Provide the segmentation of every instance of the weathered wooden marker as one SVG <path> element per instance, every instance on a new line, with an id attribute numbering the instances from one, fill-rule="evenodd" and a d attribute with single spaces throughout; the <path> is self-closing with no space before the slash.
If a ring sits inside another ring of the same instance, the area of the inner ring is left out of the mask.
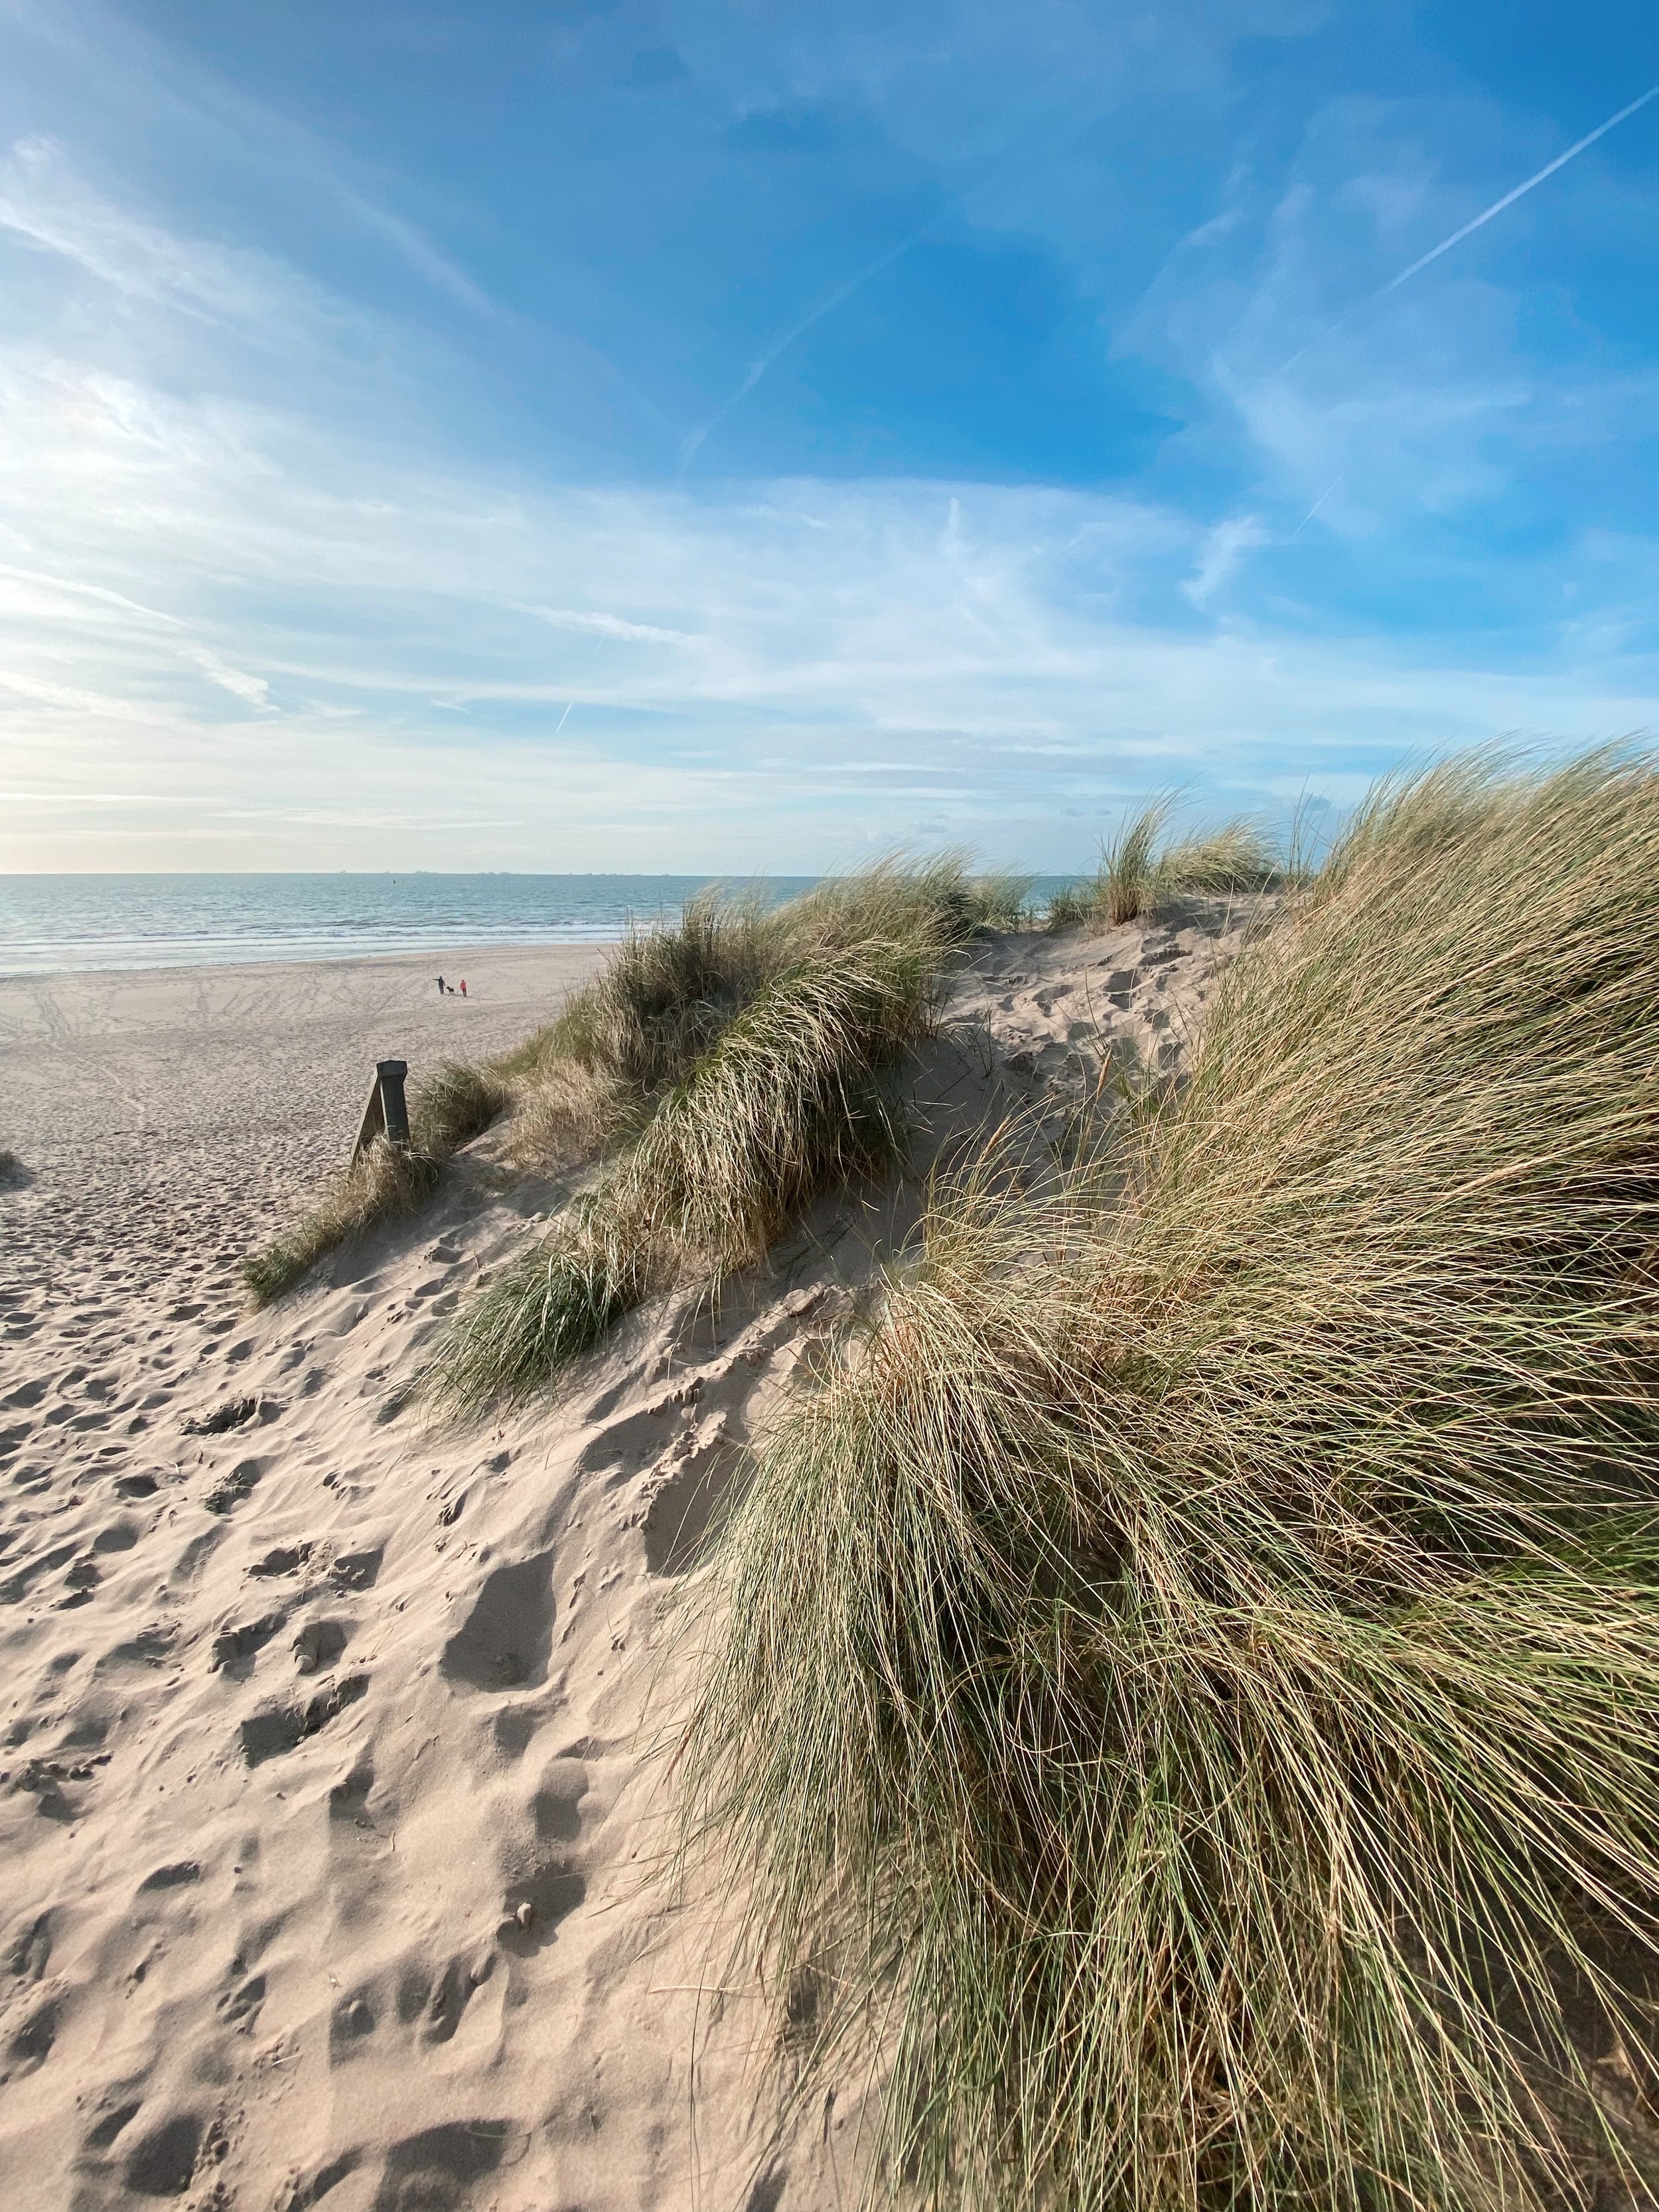
<path id="1" fill-rule="evenodd" d="M 354 1162 L 377 1137 L 383 1134 L 391 1145 L 407 1149 L 410 1137 L 404 1085 L 408 1064 L 401 1060 L 379 1060 L 351 1156 Z"/>

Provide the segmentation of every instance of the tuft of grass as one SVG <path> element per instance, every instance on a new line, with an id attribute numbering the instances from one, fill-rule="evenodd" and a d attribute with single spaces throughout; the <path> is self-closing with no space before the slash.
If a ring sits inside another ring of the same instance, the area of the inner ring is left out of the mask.
<path id="1" fill-rule="evenodd" d="M 1104 846 L 1096 882 L 1094 904 L 1096 919 L 1105 927 L 1118 927 L 1152 909 L 1166 878 L 1159 864 L 1158 849 L 1170 811 L 1170 801 L 1161 799 L 1151 802 L 1134 815 L 1127 817 L 1114 837 Z"/>
<path id="2" fill-rule="evenodd" d="M 1646 762 L 1605 753 L 1547 775 L 1465 761 L 1388 789 L 1359 816 L 1289 921 L 1247 950 L 1218 988 L 1184 1090 L 1132 1121 L 1131 1153 L 1031 1200 L 986 1166 L 935 1208 L 921 1265 L 893 1280 L 880 1318 L 765 1442 L 702 1591 L 703 1680 L 682 1754 L 689 1838 L 719 1848 L 777 1985 L 809 1966 L 834 1997 L 827 2037 L 863 2035 L 884 2080 L 879 2181 L 931 2207 L 1514 2212 L 1589 2200 L 1597 2171 L 1638 2191 L 1655 2178 L 1654 1990 L 1659 1990 L 1659 780 Z"/>
<path id="3" fill-rule="evenodd" d="M 318 1261 L 354 1237 L 382 1222 L 416 1212 L 434 1191 L 441 1174 L 441 1158 L 417 1147 L 400 1148 L 377 1137 L 336 1181 L 321 1200 L 292 1231 L 250 1258 L 243 1266 L 243 1279 L 257 1306 L 267 1306 L 289 1291 Z"/>
<path id="4" fill-rule="evenodd" d="M 946 851 L 919 861 L 902 853 L 889 854 L 842 877 L 827 878 L 808 892 L 774 911 L 773 922 L 785 954 L 827 951 L 879 938 L 897 945 L 915 935 L 946 949 L 958 948 L 987 932 L 1016 927 L 1030 887 L 1030 878 L 1004 872 L 975 876 L 960 852 Z"/>
<path id="5" fill-rule="evenodd" d="M 445 1159 L 484 1132 L 513 1103 L 512 1085 L 493 1065 L 477 1068 L 466 1060 L 444 1060 L 417 1084 L 409 1103 L 409 1127 L 416 1149 L 434 1159 Z"/>
<path id="6" fill-rule="evenodd" d="M 1244 819 L 1235 820 L 1211 831 L 1171 842 L 1168 835 L 1174 801 L 1160 796 L 1128 817 L 1105 845 L 1095 875 L 1066 889 L 1049 902 L 1046 920 L 1049 929 L 1115 927 L 1153 912 L 1162 902 L 1185 894 L 1240 894 L 1273 889 L 1287 880 L 1287 866 L 1258 824 Z"/>
<path id="7" fill-rule="evenodd" d="M 632 1140 L 666 1092 L 681 1083 L 744 1009 L 802 962 L 833 960 L 842 951 L 878 938 L 898 944 L 917 934 L 951 949 L 990 929 L 1018 927 L 1024 917 L 1030 878 L 1006 873 L 975 877 L 959 855 L 948 854 L 919 863 L 892 854 L 775 908 L 711 887 L 687 903 L 678 927 L 632 933 L 558 1017 L 489 1067 L 514 1093 L 514 1156 L 524 1165 L 561 1164 Z"/>
<path id="8" fill-rule="evenodd" d="M 652 1285 L 649 1253 L 631 1221 L 603 1186 L 575 1200 L 551 1239 L 520 1256 L 465 1307 L 423 1381 L 428 1394 L 459 1411 L 489 1403 L 518 1401 L 599 1340 L 615 1321 L 641 1300 Z"/>
<path id="9" fill-rule="evenodd" d="M 21 1164 L 15 1154 L 9 1150 L 0 1149 L 0 1185 L 21 1178 Z"/>
<path id="10" fill-rule="evenodd" d="M 918 862 L 890 855 L 772 910 L 708 896 L 690 904 L 679 932 L 631 939 L 526 1056 L 521 1155 L 568 1151 L 573 1133 L 609 1146 L 614 1156 L 544 1244 L 489 1286 L 458 1318 L 425 1380 L 428 1393 L 460 1412 L 522 1396 L 546 1382 L 642 1297 L 691 1273 L 712 1283 L 757 1260 L 806 1202 L 848 1177 L 890 1165 L 904 1140 L 884 1078 L 933 1022 L 937 978 L 953 951 L 1020 912 L 1030 884 L 1021 878 L 972 876 L 958 854 Z"/>
<path id="11" fill-rule="evenodd" d="M 929 1023 L 934 977 L 950 939 L 937 921 L 931 933 L 918 921 L 902 941 L 838 942 L 775 975 L 659 1103 L 633 1143 L 568 1212 L 548 1242 L 489 1286 L 459 1316 L 428 1380 L 432 1394 L 460 1410 L 522 1396 L 547 1380 L 647 1294 L 693 1267 L 714 1281 L 757 1258 L 805 1202 L 851 1175 L 888 1164 L 902 1139 L 881 1076 Z"/>
<path id="12" fill-rule="evenodd" d="M 1154 896 L 1185 893 L 1224 895 L 1257 892 L 1276 887 L 1286 879 L 1287 867 L 1257 824 L 1236 820 L 1215 830 L 1178 842 L 1160 854 L 1155 873 Z"/>
<path id="13" fill-rule="evenodd" d="M 574 995 L 556 1021 L 501 1066 L 510 1075 L 561 1060 L 621 1088 L 645 1095 L 680 1079 L 775 966 L 778 926 L 770 915 L 752 900 L 726 898 L 713 886 L 686 903 L 678 928 L 635 931 L 622 943 L 599 975 Z"/>

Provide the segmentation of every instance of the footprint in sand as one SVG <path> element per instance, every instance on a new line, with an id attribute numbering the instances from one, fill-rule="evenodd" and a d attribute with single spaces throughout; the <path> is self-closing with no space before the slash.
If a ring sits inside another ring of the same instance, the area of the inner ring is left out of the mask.
<path id="1" fill-rule="evenodd" d="M 147 2130 L 130 2149 L 123 2164 L 123 2178 L 127 2189 L 142 2197 L 161 2197 L 182 2196 L 190 2187 L 204 2150 L 208 2130 L 204 2118 L 195 2112 L 186 2112 L 175 2114 Z"/>
<path id="2" fill-rule="evenodd" d="M 284 1577 L 297 1572 L 309 1559 L 314 1548 L 311 1542 L 306 1541 L 294 1545 L 276 1547 L 246 1571 L 249 1577 L 258 1578 Z"/>
<path id="3" fill-rule="evenodd" d="M 356 1625 L 350 1621 L 323 1617 L 308 1621 L 301 1627 L 292 1645 L 296 1670 L 302 1674 L 312 1674 L 331 1667 L 345 1650 Z"/>
<path id="4" fill-rule="evenodd" d="M 216 2010 L 227 2023 L 247 2032 L 254 2027 L 267 1993 L 266 1976 L 259 1972 L 244 1977 L 239 1963 L 233 1962 L 230 1984 L 216 2001 Z"/>
<path id="5" fill-rule="evenodd" d="M 320 1732 L 343 1711 L 366 1695 L 369 1677 L 362 1674 L 346 1678 L 315 1695 L 304 1708 L 284 1706 L 268 1708 L 243 1720 L 239 1729 L 245 1762 L 251 1767 L 291 1751 Z"/>
<path id="6" fill-rule="evenodd" d="M 11 2036 L 5 2047 L 5 2066 L 0 2072 L 0 2081 L 13 2081 L 36 2070 L 48 2057 L 57 2039 L 62 2014 L 61 2002 L 54 1996 L 43 2002 Z"/>
<path id="7" fill-rule="evenodd" d="M 283 1611 L 271 1611 L 250 1622 L 224 1627 L 215 1636 L 210 1652 L 210 1665 L 212 1671 L 222 1671 L 232 1678 L 244 1677 L 250 1672 L 254 1657 L 283 1626 L 286 1616 Z"/>
<path id="8" fill-rule="evenodd" d="M 141 2099 L 130 2094 L 135 2084 L 122 2084 L 104 2091 L 98 2115 L 89 2124 L 82 2139 L 83 2152 L 94 2153 L 107 2149 L 142 2110 Z"/>
<path id="9" fill-rule="evenodd" d="M 549 1550 L 518 1564 L 497 1568 L 485 1579 L 463 1624 L 445 1645 L 439 1662 L 439 1672 L 453 1684 L 497 1693 L 544 1680 L 551 1643 L 555 1608 L 551 1579 L 554 1554 Z"/>
<path id="10" fill-rule="evenodd" d="M 263 1459 L 252 1458 L 238 1462 L 207 1494 L 202 1502 L 209 1511 L 222 1515 L 229 1512 L 247 1498 L 261 1479 L 269 1462 Z"/>
<path id="11" fill-rule="evenodd" d="M 378 2025 L 378 2015 L 374 2007 L 372 1984 L 352 1992 L 337 2003 L 330 2018 L 328 2057 L 331 2067 L 343 2063 L 359 2054 Z"/>
<path id="12" fill-rule="evenodd" d="M 138 1885 L 138 1894 L 142 1895 L 191 1885 L 200 1879 L 201 1867 L 198 1861 L 188 1859 L 170 1863 L 156 1869 Z"/>

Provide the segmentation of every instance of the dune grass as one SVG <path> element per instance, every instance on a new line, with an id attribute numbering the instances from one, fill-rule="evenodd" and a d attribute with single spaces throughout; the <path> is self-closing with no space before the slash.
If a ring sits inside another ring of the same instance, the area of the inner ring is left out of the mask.
<path id="1" fill-rule="evenodd" d="M 678 936 L 633 941 L 556 1023 L 531 1064 L 557 1073 L 572 1060 L 609 1090 L 612 1125 L 623 1139 L 596 1184 L 569 1208 L 547 1242 L 509 1268 L 459 1316 L 428 1377 L 432 1395 L 461 1410 L 521 1396 L 543 1383 L 649 1292 L 691 1273 L 712 1284 L 757 1259 L 805 1203 L 852 1176 L 890 1164 L 902 1143 L 885 1076 L 930 1024 L 938 975 L 953 949 L 1023 903 L 1024 881 L 972 878 L 955 856 L 916 865 L 890 858 L 770 911 L 696 901 Z"/>
<path id="2" fill-rule="evenodd" d="M 1207 832 L 1173 840 L 1168 835 L 1174 811 L 1174 800 L 1160 796 L 1127 817 L 1103 848 L 1097 872 L 1051 899 L 1046 916 L 1049 928 L 1112 928 L 1153 912 L 1162 902 L 1178 896 L 1243 894 L 1275 888 L 1285 882 L 1288 865 L 1258 824 L 1239 818 Z"/>
<path id="3" fill-rule="evenodd" d="M 526 1048 L 526 1070 L 544 1060 L 568 1061 L 596 1077 L 646 1095 L 682 1077 L 730 1018 L 760 988 L 775 963 L 775 924 L 769 912 L 750 898 L 726 898 L 713 886 L 687 902 L 677 928 L 635 931 L 618 947 L 599 975 L 574 994 L 557 1018 Z"/>
<path id="4" fill-rule="evenodd" d="M 881 1316 L 766 1442 L 701 1592 L 703 1678 L 680 1759 L 690 1839 L 718 1851 L 776 1985 L 810 1963 L 830 1995 L 825 2043 L 848 2036 L 885 2081 L 877 2185 L 926 2205 L 1158 2212 L 1496 2212 L 1589 2202 L 1598 2168 L 1636 2187 L 1654 2145 L 1651 1994 L 1659 1987 L 1659 782 L 1646 763 L 1604 754 L 1546 775 L 1464 762 L 1382 792 L 1285 918 L 1224 980 L 1182 1091 L 1133 1121 L 1131 1154 L 1031 1200 L 986 1166 L 936 1206 L 921 1265 L 894 1279 Z"/>
<path id="5" fill-rule="evenodd" d="M 410 1133 L 415 1148 L 440 1161 L 473 1139 L 513 1104 L 514 1092 L 509 1081 L 493 1063 L 481 1066 L 451 1060 L 443 1061 L 417 1082 L 410 1103 Z"/>

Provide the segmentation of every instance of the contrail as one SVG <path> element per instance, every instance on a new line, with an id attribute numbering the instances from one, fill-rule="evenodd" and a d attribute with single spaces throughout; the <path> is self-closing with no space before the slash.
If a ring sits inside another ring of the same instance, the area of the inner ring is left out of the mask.
<path id="1" fill-rule="evenodd" d="M 966 194 L 939 210 L 932 218 L 820 300 L 806 315 L 777 338 L 768 350 L 751 363 L 738 387 L 714 415 L 689 435 L 680 449 L 681 473 L 688 471 L 702 443 L 752 390 L 781 356 L 820 320 L 914 247 L 963 205 Z"/>
<path id="2" fill-rule="evenodd" d="M 1320 343 L 1339 330 L 1360 309 L 1389 295 L 1417 274 L 1491 221 L 1659 95 L 1659 84 L 1654 85 L 1621 109 L 1376 290 L 1348 308 L 1295 351 L 1273 374 L 1283 376 Z"/>
<path id="3" fill-rule="evenodd" d="M 1294 542 L 1308 521 L 1311 520 L 1344 480 L 1342 475 L 1339 475 L 1318 498 L 1291 533 L 1290 542 Z"/>
<path id="4" fill-rule="evenodd" d="M 554 734 L 557 734 L 563 727 L 574 702 L 574 699 L 568 702 L 562 715 L 559 722 L 556 726 Z"/>
<path id="5" fill-rule="evenodd" d="M 1380 298 L 1398 289 L 1416 274 L 1475 232 L 1659 95 L 1659 83 L 1656 83 L 1529 178 L 1516 186 L 1395 276 L 1373 296 Z"/>
<path id="6" fill-rule="evenodd" d="M 679 471 L 684 477 L 706 440 L 761 381 L 782 355 L 817 323 L 908 252 L 991 185 L 1019 178 L 1019 162 L 1011 160 L 953 198 L 927 221 L 817 301 L 803 318 L 784 332 L 749 367 L 738 387 L 706 422 L 691 432 L 681 444 Z M 1030 175 L 1040 176 L 1100 118 L 1092 109 L 1083 123 L 1061 134 L 1034 166 Z M 1030 106 L 1016 112 L 1019 122 L 1033 112 Z"/>

